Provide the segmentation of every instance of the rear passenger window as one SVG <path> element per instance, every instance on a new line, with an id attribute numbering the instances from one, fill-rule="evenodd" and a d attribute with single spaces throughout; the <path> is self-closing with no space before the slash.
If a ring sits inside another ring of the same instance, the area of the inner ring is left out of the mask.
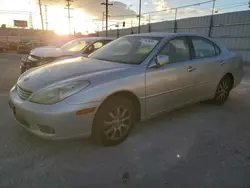
<path id="1" fill-rule="evenodd" d="M 217 55 L 217 54 L 221 52 L 219 52 L 215 48 L 215 45 L 211 42 L 205 39 L 198 37 L 194 37 L 193 36 L 192 41 L 194 48 L 194 50 L 195 54 L 194 54 L 196 59 L 208 57 L 212 57 Z"/>

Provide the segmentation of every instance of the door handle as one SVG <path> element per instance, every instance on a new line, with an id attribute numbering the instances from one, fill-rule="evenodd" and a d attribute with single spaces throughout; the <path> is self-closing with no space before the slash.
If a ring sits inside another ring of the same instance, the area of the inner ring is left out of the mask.
<path id="1" fill-rule="evenodd" d="M 224 61 L 221 61 L 220 65 L 222 66 L 226 63 Z"/>
<path id="2" fill-rule="evenodd" d="M 194 71 L 195 69 L 196 71 L 196 68 L 190 67 L 188 67 L 187 71 L 190 72 Z"/>

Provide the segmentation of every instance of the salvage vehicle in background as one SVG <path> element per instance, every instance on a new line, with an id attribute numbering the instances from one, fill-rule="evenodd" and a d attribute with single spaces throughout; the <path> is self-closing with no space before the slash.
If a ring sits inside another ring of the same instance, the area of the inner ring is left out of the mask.
<path id="1" fill-rule="evenodd" d="M 243 75 L 242 60 L 239 56 L 208 38 L 193 34 L 179 33 L 146 33 L 122 37 L 110 43 L 93 53 L 87 58 L 74 58 L 46 65 L 36 69 L 32 69 L 21 75 L 16 84 L 10 91 L 10 106 L 18 123 L 28 131 L 43 138 L 56 139 L 85 136 L 91 135 L 95 141 L 108 145 L 118 144 L 126 139 L 136 122 L 145 119 L 152 117 L 163 112 L 168 111 L 201 101 L 209 100 L 213 104 L 221 105 L 225 103 L 232 89 L 240 83 Z"/>
<path id="2" fill-rule="evenodd" d="M 35 41 L 31 40 L 32 41 L 20 41 L 17 46 L 17 52 L 20 53 L 30 53 L 31 50 L 37 47 L 45 46 L 45 43 L 39 41 Z"/>
<path id="3" fill-rule="evenodd" d="M 105 45 L 113 40 L 112 38 L 100 37 L 89 37 L 85 38 L 79 38 L 71 41 L 58 48 L 52 46 L 48 46 L 39 48 L 32 49 L 30 53 L 25 59 L 21 59 L 21 63 L 20 68 L 22 73 L 31 68 L 43 65 L 49 63 L 50 63 L 56 60 L 60 60 L 68 58 L 83 56 L 86 57 L 91 53 Z"/>
<path id="4" fill-rule="evenodd" d="M 0 52 L 4 52 L 8 51 L 8 47 L 7 43 L 0 41 Z"/>

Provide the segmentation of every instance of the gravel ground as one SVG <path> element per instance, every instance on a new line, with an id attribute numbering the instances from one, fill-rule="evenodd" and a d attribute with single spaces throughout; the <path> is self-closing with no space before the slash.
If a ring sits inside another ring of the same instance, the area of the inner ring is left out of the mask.
<path id="1" fill-rule="evenodd" d="M 0 54 L 0 110 L 1 114 L 0 133 L 0 187 L 27 188 L 56 188 L 111 187 L 150 187 L 162 187 L 179 188 L 183 187 L 194 188 L 250 188 L 250 126 L 249 122 L 250 106 L 250 68 L 246 68 L 246 76 L 240 85 L 232 91 L 229 101 L 223 106 L 214 106 L 206 104 L 199 104 L 187 107 L 170 113 L 166 113 L 148 121 L 141 122 L 126 141 L 120 145 L 113 147 L 103 147 L 94 145 L 87 139 L 60 141 L 46 141 L 33 136 L 24 131 L 13 119 L 7 103 L 8 98 L 7 91 L 15 82 L 19 74 L 19 63 L 20 55 L 10 54 Z"/>

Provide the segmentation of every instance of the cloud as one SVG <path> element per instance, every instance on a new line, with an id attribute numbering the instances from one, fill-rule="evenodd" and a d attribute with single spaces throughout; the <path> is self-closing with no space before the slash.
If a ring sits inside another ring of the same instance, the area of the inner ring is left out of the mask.
<path id="1" fill-rule="evenodd" d="M 176 7 L 171 7 L 170 8 L 167 2 L 167 0 L 153 0 L 153 4 L 155 5 L 155 9 L 158 11 L 166 10 L 167 11 L 163 11 L 167 13 L 173 14 L 175 13 L 175 9 L 172 9 Z M 186 15 L 187 14 L 204 14 L 210 12 L 208 11 L 202 10 L 198 8 L 187 7 L 185 8 L 179 8 L 178 10 L 178 14 Z"/>
<path id="2" fill-rule="evenodd" d="M 76 8 L 81 9 L 86 13 L 96 18 L 102 18 L 102 13 L 105 12 L 105 6 L 100 4 L 104 2 L 104 0 L 76 0 L 72 2 L 71 1 L 72 7 L 72 8 Z M 110 16 L 121 15 L 131 15 L 132 17 L 136 15 L 136 14 L 133 10 L 129 9 L 127 5 L 121 2 L 117 1 L 112 1 L 113 6 L 109 6 L 109 14 Z M 66 4 L 65 0 L 42 0 L 42 4 L 53 5 L 62 6 L 63 8 Z"/>
<path id="3" fill-rule="evenodd" d="M 209 11 L 203 10 L 200 9 L 187 7 L 187 8 L 178 9 L 178 13 L 183 14 L 200 14 L 198 15 L 203 14 L 209 13 Z"/>
<path id="4" fill-rule="evenodd" d="M 155 9 L 158 11 L 169 9 L 169 8 L 168 4 L 166 0 L 153 0 L 153 4 L 155 5 Z"/>

